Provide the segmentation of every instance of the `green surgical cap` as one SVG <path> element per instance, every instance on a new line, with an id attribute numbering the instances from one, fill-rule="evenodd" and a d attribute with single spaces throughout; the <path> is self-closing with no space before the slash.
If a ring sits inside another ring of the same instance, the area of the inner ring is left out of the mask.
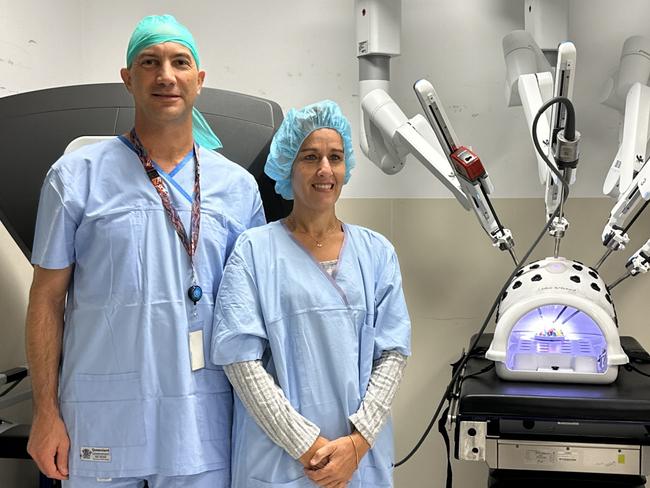
<path id="1" fill-rule="evenodd" d="M 130 39 L 127 50 L 126 59 L 127 68 L 131 68 L 133 61 L 140 51 L 150 46 L 168 42 L 173 42 L 185 46 L 191 53 L 196 63 L 198 69 L 200 65 L 200 60 L 193 36 L 187 28 L 181 24 L 172 15 L 152 15 L 143 18 L 137 25 Z M 196 144 L 211 149 L 218 149 L 223 147 L 220 140 L 213 132 L 205 119 L 198 109 L 193 107 L 193 134 Z"/>
<path id="2" fill-rule="evenodd" d="M 181 24 L 171 15 L 152 15 L 143 18 L 137 25 L 132 35 L 128 45 L 126 60 L 127 64 L 127 68 L 130 68 L 134 59 L 140 51 L 150 46 L 168 42 L 174 42 L 182 45 L 188 48 L 193 56 L 198 67 L 200 66 L 200 62 L 194 39 L 189 30 Z"/>

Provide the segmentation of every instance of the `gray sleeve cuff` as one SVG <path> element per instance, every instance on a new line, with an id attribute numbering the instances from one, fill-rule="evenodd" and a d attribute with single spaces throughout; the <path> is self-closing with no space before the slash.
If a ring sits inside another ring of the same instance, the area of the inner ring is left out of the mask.
<path id="1" fill-rule="evenodd" d="M 402 378 L 404 369 L 408 358 L 399 352 L 390 350 L 384 352 L 374 363 L 366 393 L 358 410 L 348 418 L 356 429 L 366 440 L 372 447 L 377 436 L 381 431 L 389 417 L 392 404 Z"/>
<path id="2" fill-rule="evenodd" d="M 291 456 L 295 459 L 300 458 L 313 444 L 319 436 L 320 428 L 298 413 L 289 402 L 281 389 L 275 383 L 273 378 L 264 368 L 260 360 L 233 363 L 224 366 L 224 370 L 238 396 L 259 427 L 267 434 L 272 441 L 281 447 Z"/>

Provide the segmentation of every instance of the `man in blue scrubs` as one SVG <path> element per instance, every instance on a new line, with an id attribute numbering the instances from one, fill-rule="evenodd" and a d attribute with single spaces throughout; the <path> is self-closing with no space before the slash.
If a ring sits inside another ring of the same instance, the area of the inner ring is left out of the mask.
<path id="1" fill-rule="evenodd" d="M 239 233 L 265 222 L 256 182 L 244 169 L 211 150 L 221 145 L 193 105 L 205 79 L 191 33 L 171 16 L 150 16 L 140 21 L 131 39 L 122 78 L 135 102 L 135 122 L 132 131 L 114 139 L 82 148 L 59 159 L 50 170 L 42 187 L 33 253 L 34 274 L 27 317 L 27 351 L 34 393 L 34 415 L 28 450 L 44 474 L 74 488 L 105 486 L 164 488 L 173 486 L 223 488 L 230 487 L 231 388 L 221 368 L 211 364 L 207 358 L 215 297 L 226 260 Z"/>

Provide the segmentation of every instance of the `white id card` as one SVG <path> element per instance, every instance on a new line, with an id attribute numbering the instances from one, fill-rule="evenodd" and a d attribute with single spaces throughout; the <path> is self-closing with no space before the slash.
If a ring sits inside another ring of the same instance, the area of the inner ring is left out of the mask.
<path id="1" fill-rule="evenodd" d="M 191 367 L 191 370 L 194 371 L 201 369 L 205 367 L 204 349 L 203 340 L 203 330 L 198 330 L 189 332 L 189 343 Z"/>

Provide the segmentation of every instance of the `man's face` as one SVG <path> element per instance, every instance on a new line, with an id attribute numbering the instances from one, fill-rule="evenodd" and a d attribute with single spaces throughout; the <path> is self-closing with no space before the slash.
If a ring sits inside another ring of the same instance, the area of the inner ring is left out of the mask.
<path id="1" fill-rule="evenodd" d="M 172 42 L 166 42 L 145 48 L 134 59 L 130 69 L 125 68 L 121 69 L 121 76 L 129 92 L 133 95 L 136 108 L 136 116 L 142 120 L 157 123 L 181 123 L 191 120 L 191 114 L 195 99 L 200 92 L 206 72 L 199 71 L 189 49 L 182 45 Z"/>

